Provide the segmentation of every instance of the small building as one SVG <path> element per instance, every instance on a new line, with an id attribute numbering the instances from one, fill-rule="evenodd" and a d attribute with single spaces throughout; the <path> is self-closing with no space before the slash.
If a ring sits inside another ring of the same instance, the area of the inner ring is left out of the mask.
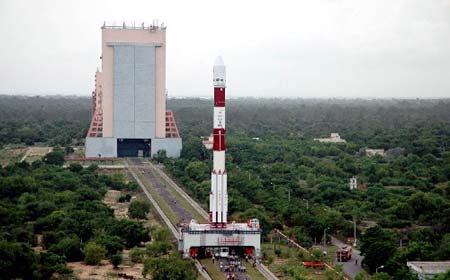
<path id="1" fill-rule="evenodd" d="M 450 261 L 409 261 L 411 262 L 407 262 L 407 265 L 414 274 L 416 274 L 419 280 L 433 279 L 436 275 L 441 273 L 445 273 L 450 270 Z"/>
<path id="2" fill-rule="evenodd" d="M 213 137 L 212 133 L 209 137 L 205 137 L 203 141 L 202 142 L 202 143 L 207 150 L 212 150 L 213 146 Z"/>
<path id="3" fill-rule="evenodd" d="M 366 148 L 365 151 L 366 156 L 371 157 L 377 156 L 378 155 L 382 157 L 384 157 L 385 153 L 385 150 L 383 149 L 372 149 Z"/>
<path id="4" fill-rule="evenodd" d="M 347 141 L 343 139 L 342 139 L 338 133 L 331 133 L 329 138 L 314 138 L 314 141 L 318 141 L 324 143 L 344 143 Z"/>
<path id="5" fill-rule="evenodd" d="M 354 175 L 351 179 L 350 177 L 349 184 L 350 190 L 357 189 L 357 179 Z"/>

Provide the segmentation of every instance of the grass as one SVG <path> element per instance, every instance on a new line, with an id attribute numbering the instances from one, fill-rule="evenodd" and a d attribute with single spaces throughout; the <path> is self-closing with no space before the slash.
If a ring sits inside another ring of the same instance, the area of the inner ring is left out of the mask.
<path id="1" fill-rule="evenodd" d="M 187 210 L 197 222 L 202 223 L 206 223 L 208 222 L 193 206 L 181 195 L 168 183 L 158 174 L 150 164 L 146 164 L 150 167 L 152 174 L 157 177 L 169 191 L 170 193 L 176 197 L 178 201 L 183 207 L 183 208 Z"/>
<path id="2" fill-rule="evenodd" d="M 261 274 L 260 273 L 257 269 L 252 266 L 250 262 L 248 264 L 246 263 L 245 265 L 247 273 L 251 278 L 253 280 L 265 280 L 266 278 Z"/>

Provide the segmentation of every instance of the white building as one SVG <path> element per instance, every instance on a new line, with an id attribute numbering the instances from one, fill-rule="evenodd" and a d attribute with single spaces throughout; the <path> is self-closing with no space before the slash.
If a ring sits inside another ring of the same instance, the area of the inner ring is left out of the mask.
<path id="1" fill-rule="evenodd" d="M 331 133 L 330 137 L 328 138 L 314 138 L 314 141 L 318 141 L 324 143 L 344 143 L 347 141 L 343 139 L 342 139 L 338 133 Z"/>
<path id="2" fill-rule="evenodd" d="M 412 262 L 407 262 L 407 266 L 409 267 L 412 272 L 418 276 L 419 280 L 433 279 L 436 275 L 441 273 L 445 273 L 450 270 L 450 261 L 410 261 Z"/>

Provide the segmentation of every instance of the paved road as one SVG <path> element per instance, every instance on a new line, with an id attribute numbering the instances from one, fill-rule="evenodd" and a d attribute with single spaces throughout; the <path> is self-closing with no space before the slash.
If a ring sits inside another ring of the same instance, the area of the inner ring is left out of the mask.
<path id="1" fill-rule="evenodd" d="M 160 197 L 162 197 L 177 216 L 182 221 L 189 222 L 193 217 L 186 209 L 182 207 L 177 198 L 169 191 L 166 188 L 155 175 L 151 172 L 150 168 L 139 159 L 131 159 L 131 160 L 143 175 L 147 181 L 149 181 L 158 193 Z"/>
<path id="2" fill-rule="evenodd" d="M 353 279 L 357 274 L 363 270 L 361 266 L 361 263 L 363 259 L 363 256 L 361 256 L 361 252 L 353 247 L 352 254 L 352 258 L 350 261 L 346 262 L 342 262 L 343 266 L 343 269 L 344 273 Z M 339 240 L 332 236 L 331 239 L 332 244 L 336 246 L 341 247 L 348 245 L 346 244 L 345 244 Z M 340 264 L 340 262 L 336 260 L 333 262 L 336 264 Z M 357 264 L 355 264 L 356 259 L 357 260 Z"/>

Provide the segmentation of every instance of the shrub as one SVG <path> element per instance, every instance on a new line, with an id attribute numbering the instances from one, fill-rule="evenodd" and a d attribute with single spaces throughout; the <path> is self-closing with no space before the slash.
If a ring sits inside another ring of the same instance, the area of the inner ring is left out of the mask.
<path id="1" fill-rule="evenodd" d="M 119 252 L 114 253 L 116 254 L 111 255 L 110 260 L 112 264 L 115 269 L 121 264 L 123 260 L 121 252 L 117 251 Z"/>
<path id="2" fill-rule="evenodd" d="M 83 252 L 85 256 L 85 262 L 89 265 L 96 265 L 100 263 L 102 259 L 104 259 L 107 253 L 107 251 L 103 246 L 99 245 L 94 242 L 88 242 L 83 250 Z"/>

